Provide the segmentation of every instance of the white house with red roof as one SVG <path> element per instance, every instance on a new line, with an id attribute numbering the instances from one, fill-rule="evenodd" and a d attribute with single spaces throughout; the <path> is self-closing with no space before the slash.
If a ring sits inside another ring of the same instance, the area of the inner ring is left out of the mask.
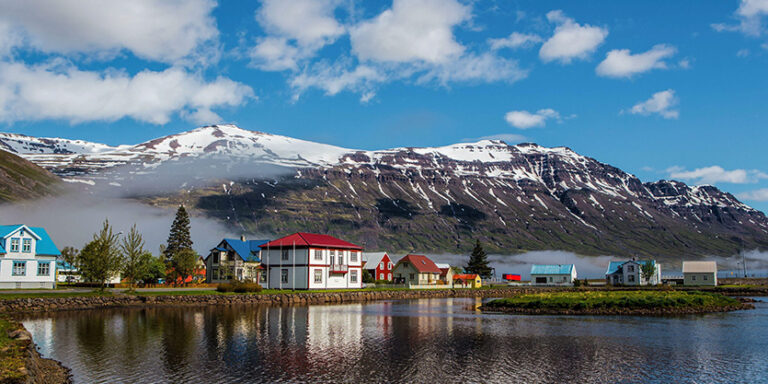
<path id="1" fill-rule="evenodd" d="M 397 284 L 404 284 L 410 286 L 427 286 L 438 285 L 440 281 L 441 269 L 430 259 L 423 255 L 419 255 L 409 254 L 398 261 L 393 270 L 394 277 L 393 281 Z"/>
<path id="2" fill-rule="evenodd" d="M 362 277 L 362 247 L 328 235 L 299 232 L 260 245 L 261 250 L 261 261 L 267 272 L 267 280 L 266 285 L 271 289 L 340 289 L 363 288 Z"/>

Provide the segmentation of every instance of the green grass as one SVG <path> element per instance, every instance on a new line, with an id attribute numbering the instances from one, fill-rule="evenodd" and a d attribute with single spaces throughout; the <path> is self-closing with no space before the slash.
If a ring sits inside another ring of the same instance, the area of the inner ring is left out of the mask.
<path id="1" fill-rule="evenodd" d="M 4 316 L 0 316 L 0 382 L 5 383 L 23 383 L 27 377 L 21 369 L 25 367 L 25 349 L 26 345 L 22 342 L 12 340 L 8 336 L 9 332 L 19 328 L 18 324 L 11 321 Z"/>
<path id="2" fill-rule="evenodd" d="M 289 289 L 285 289 L 281 290 L 277 289 L 264 289 L 260 292 L 248 293 L 219 292 L 214 289 L 208 290 L 185 290 L 182 288 L 172 291 L 141 291 L 135 292 L 135 295 L 142 296 L 163 296 L 167 295 L 171 296 L 180 295 L 254 295 L 277 294 L 285 294 L 320 293 L 361 292 L 389 291 L 410 290 L 407 288 L 399 288 L 377 287 L 378 288 L 355 289 L 341 289 L 319 290 L 297 290 L 293 291 Z"/>
<path id="3" fill-rule="evenodd" d="M 738 305 L 739 301 L 716 293 L 693 291 L 585 291 L 583 292 L 548 292 L 529 294 L 494 300 L 488 303 L 488 307 L 511 307 L 529 309 L 575 310 L 624 308 L 625 309 L 650 309 Z"/>
<path id="4" fill-rule="evenodd" d="M 103 296 L 110 296 L 113 294 L 109 291 L 102 292 L 96 291 L 86 291 L 64 292 L 58 292 L 50 290 L 46 291 L 43 291 L 31 293 L 0 293 L 0 300 L 24 299 L 27 298 L 55 298 L 78 297 Z"/>

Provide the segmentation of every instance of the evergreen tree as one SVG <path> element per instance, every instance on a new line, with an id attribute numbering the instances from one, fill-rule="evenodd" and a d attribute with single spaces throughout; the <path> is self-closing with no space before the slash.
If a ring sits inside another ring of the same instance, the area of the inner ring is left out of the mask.
<path id="1" fill-rule="evenodd" d="M 465 269 L 469 273 L 478 274 L 482 278 L 490 278 L 492 275 L 492 270 L 489 265 L 486 252 L 483 249 L 481 244 L 478 239 L 469 259 L 469 261 Z"/>
<path id="2" fill-rule="evenodd" d="M 100 232 L 94 234 L 92 241 L 86 244 L 80 253 L 78 259 L 78 267 L 82 275 L 87 281 L 99 283 L 102 292 L 105 288 L 108 280 L 119 274 L 122 266 L 122 258 L 118 246 L 119 234 L 114 234 L 112 228 L 106 219 Z"/>
<path id="3" fill-rule="evenodd" d="M 174 255 L 180 251 L 186 249 L 192 249 L 192 243 L 190 232 L 190 222 L 188 214 L 183 205 L 180 205 L 177 211 L 176 216 L 170 230 L 169 236 L 167 241 L 167 245 L 164 251 L 164 255 L 167 261 L 171 263 Z"/>
<path id="4" fill-rule="evenodd" d="M 180 280 L 180 284 L 185 284 L 185 279 L 194 273 L 199 256 L 195 251 L 190 248 L 186 248 L 178 251 L 172 255 L 170 264 L 171 268 L 171 277 L 175 283 Z"/>
<path id="5" fill-rule="evenodd" d="M 129 286 L 129 290 L 133 290 L 135 283 L 143 278 L 149 266 L 148 265 L 149 260 L 146 257 L 146 251 L 144 248 L 145 243 L 135 224 L 134 224 L 128 233 L 123 239 L 120 245 L 121 254 L 123 259 L 123 276 L 128 280 Z"/>

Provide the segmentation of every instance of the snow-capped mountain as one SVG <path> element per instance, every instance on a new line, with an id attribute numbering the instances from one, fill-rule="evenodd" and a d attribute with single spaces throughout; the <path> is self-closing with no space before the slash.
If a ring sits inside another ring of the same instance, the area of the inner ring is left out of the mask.
<path id="1" fill-rule="evenodd" d="M 151 174 L 166 165 L 179 164 L 193 176 L 201 175 L 217 182 L 190 190 L 185 181 L 184 200 L 192 199 L 200 210 L 240 228 L 263 233 L 303 230 L 335 233 L 375 248 L 393 251 L 464 251 L 480 238 L 492 252 L 511 253 L 533 249 L 563 249 L 588 254 L 644 255 L 676 257 L 687 255 L 729 255 L 744 249 L 768 249 L 768 221 L 764 214 L 738 201 L 735 197 L 712 186 L 691 186 L 675 181 L 642 182 L 633 175 L 563 147 L 548 148 L 533 144 L 509 145 L 501 141 L 486 140 L 431 148 L 400 148 L 372 151 L 349 149 L 260 132 L 249 131 L 230 125 L 208 126 L 130 146 L 110 147 L 82 142 L 0 136 L 0 146 L 70 180 L 106 182 L 119 187 L 121 169 Z M 227 173 L 220 167 L 210 174 L 200 171 L 213 160 L 247 165 L 237 173 Z M 264 180 L 256 164 L 288 167 L 279 180 Z M 181 181 L 173 191 L 165 191 L 155 204 L 171 204 Z M 47 152 L 40 152 L 38 143 L 48 143 Z"/>

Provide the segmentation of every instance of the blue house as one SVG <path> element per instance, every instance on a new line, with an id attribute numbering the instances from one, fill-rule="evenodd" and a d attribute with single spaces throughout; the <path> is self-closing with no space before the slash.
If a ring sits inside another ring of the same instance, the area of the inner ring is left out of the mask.
<path id="1" fill-rule="evenodd" d="M 60 252 L 43 227 L 31 227 L 21 224 L 0 226 L 0 288 L 5 289 L 12 288 L 41 288 L 54 289 L 56 285 L 56 260 Z"/>
<path id="2" fill-rule="evenodd" d="M 577 276 L 576 269 L 573 264 L 542 265 L 534 264 L 531 268 L 531 285 L 572 285 Z"/>
<path id="3" fill-rule="evenodd" d="M 207 257 L 204 259 L 206 267 L 206 282 L 211 283 L 227 282 L 233 279 L 244 281 L 260 282 L 261 283 L 266 282 L 266 276 L 261 265 L 261 250 L 260 245 L 266 244 L 270 240 L 246 240 L 244 236 L 239 239 L 225 238 L 215 247 L 211 249 Z"/>

